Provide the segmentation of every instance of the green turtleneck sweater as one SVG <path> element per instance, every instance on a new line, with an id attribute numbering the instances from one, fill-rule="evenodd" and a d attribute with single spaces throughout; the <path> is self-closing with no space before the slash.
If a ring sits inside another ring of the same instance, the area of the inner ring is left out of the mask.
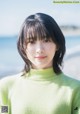
<path id="1" fill-rule="evenodd" d="M 47 68 L 49 69 L 37 70 L 31 69 L 30 73 L 27 74 L 23 76 L 20 74 L 13 76 L 11 76 L 1 79 L 0 84 L 0 114 L 80 114 L 80 81 L 78 81 L 69 77 L 68 77 L 63 74 L 57 75 L 54 73 L 52 68 Z"/>

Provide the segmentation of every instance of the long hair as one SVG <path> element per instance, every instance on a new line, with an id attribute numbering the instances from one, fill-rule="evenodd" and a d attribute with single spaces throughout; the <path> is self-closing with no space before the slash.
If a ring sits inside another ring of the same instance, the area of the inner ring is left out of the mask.
<path id="1" fill-rule="evenodd" d="M 31 67 L 31 63 L 27 57 L 26 51 L 27 45 L 27 43 L 31 40 L 42 39 L 47 38 L 45 39 L 49 39 L 51 38 L 54 43 L 55 43 L 58 48 L 58 50 L 57 50 L 53 59 L 53 69 L 56 74 L 60 74 L 62 72 L 61 68 L 63 60 L 63 59 L 65 52 L 66 48 L 65 47 L 65 39 L 63 34 L 60 28 L 54 19 L 50 16 L 46 14 L 41 13 L 37 13 L 33 15 L 31 15 L 25 19 L 25 20 L 22 26 L 19 36 L 17 44 L 18 50 L 25 63 L 25 67 L 24 68 L 25 72 L 29 72 Z"/>

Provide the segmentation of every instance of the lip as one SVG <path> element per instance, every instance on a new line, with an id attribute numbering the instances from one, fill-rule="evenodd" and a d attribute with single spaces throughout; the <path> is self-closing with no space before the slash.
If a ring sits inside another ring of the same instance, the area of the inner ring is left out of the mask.
<path id="1" fill-rule="evenodd" d="M 43 59 L 47 57 L 48 56 L 36 56 L 35 58 L 39 59 Z"/>

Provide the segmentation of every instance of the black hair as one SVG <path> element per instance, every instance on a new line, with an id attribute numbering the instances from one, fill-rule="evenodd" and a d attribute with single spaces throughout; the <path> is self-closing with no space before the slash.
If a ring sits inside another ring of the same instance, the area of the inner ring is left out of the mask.
<path id="1" fill-rule="evenodd" d="M 46 14 L 42 13 L 37 13 L 33 15 L 31 15 L 25 19 L 25 20 L 22 26 L 19 36 L 18 42 L 17 44 L 18 50 L 21 56 L 25 62 L 25 69 L 24 67 L 25 72 L 29 72 L 31 67 L 31 63 L 27 57 L 26 53 L 26 49 L 28 41 L 33 40 L 31 39 L 36 40 L 38 37 L 38 39 L 42 39 L 44 38 L 49 39 L 51 38 L 54 43 L 55 43 L 58 48 L 58 50 L 57 50 L 53 59 L 53 69 L 56 74 L 60 74 L 62 72 L 61 68 L 63 60 L 63 59 L 65 52 L 66 48 L 65 47 L 65 39 L 63 34 L 60 28 L 54 19 L 50 16 Z"/>

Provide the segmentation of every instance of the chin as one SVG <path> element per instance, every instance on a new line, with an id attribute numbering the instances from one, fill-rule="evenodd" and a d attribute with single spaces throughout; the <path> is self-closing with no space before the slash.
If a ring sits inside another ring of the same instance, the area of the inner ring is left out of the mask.
<path id="1" fill-rule="evenodd" d="M 41 67 L 37 66 L 39 67 L 36 66 L 33 68 L 38 69 L 46 69 L 51 67 L 53 66 L 39 66 Z"/>

